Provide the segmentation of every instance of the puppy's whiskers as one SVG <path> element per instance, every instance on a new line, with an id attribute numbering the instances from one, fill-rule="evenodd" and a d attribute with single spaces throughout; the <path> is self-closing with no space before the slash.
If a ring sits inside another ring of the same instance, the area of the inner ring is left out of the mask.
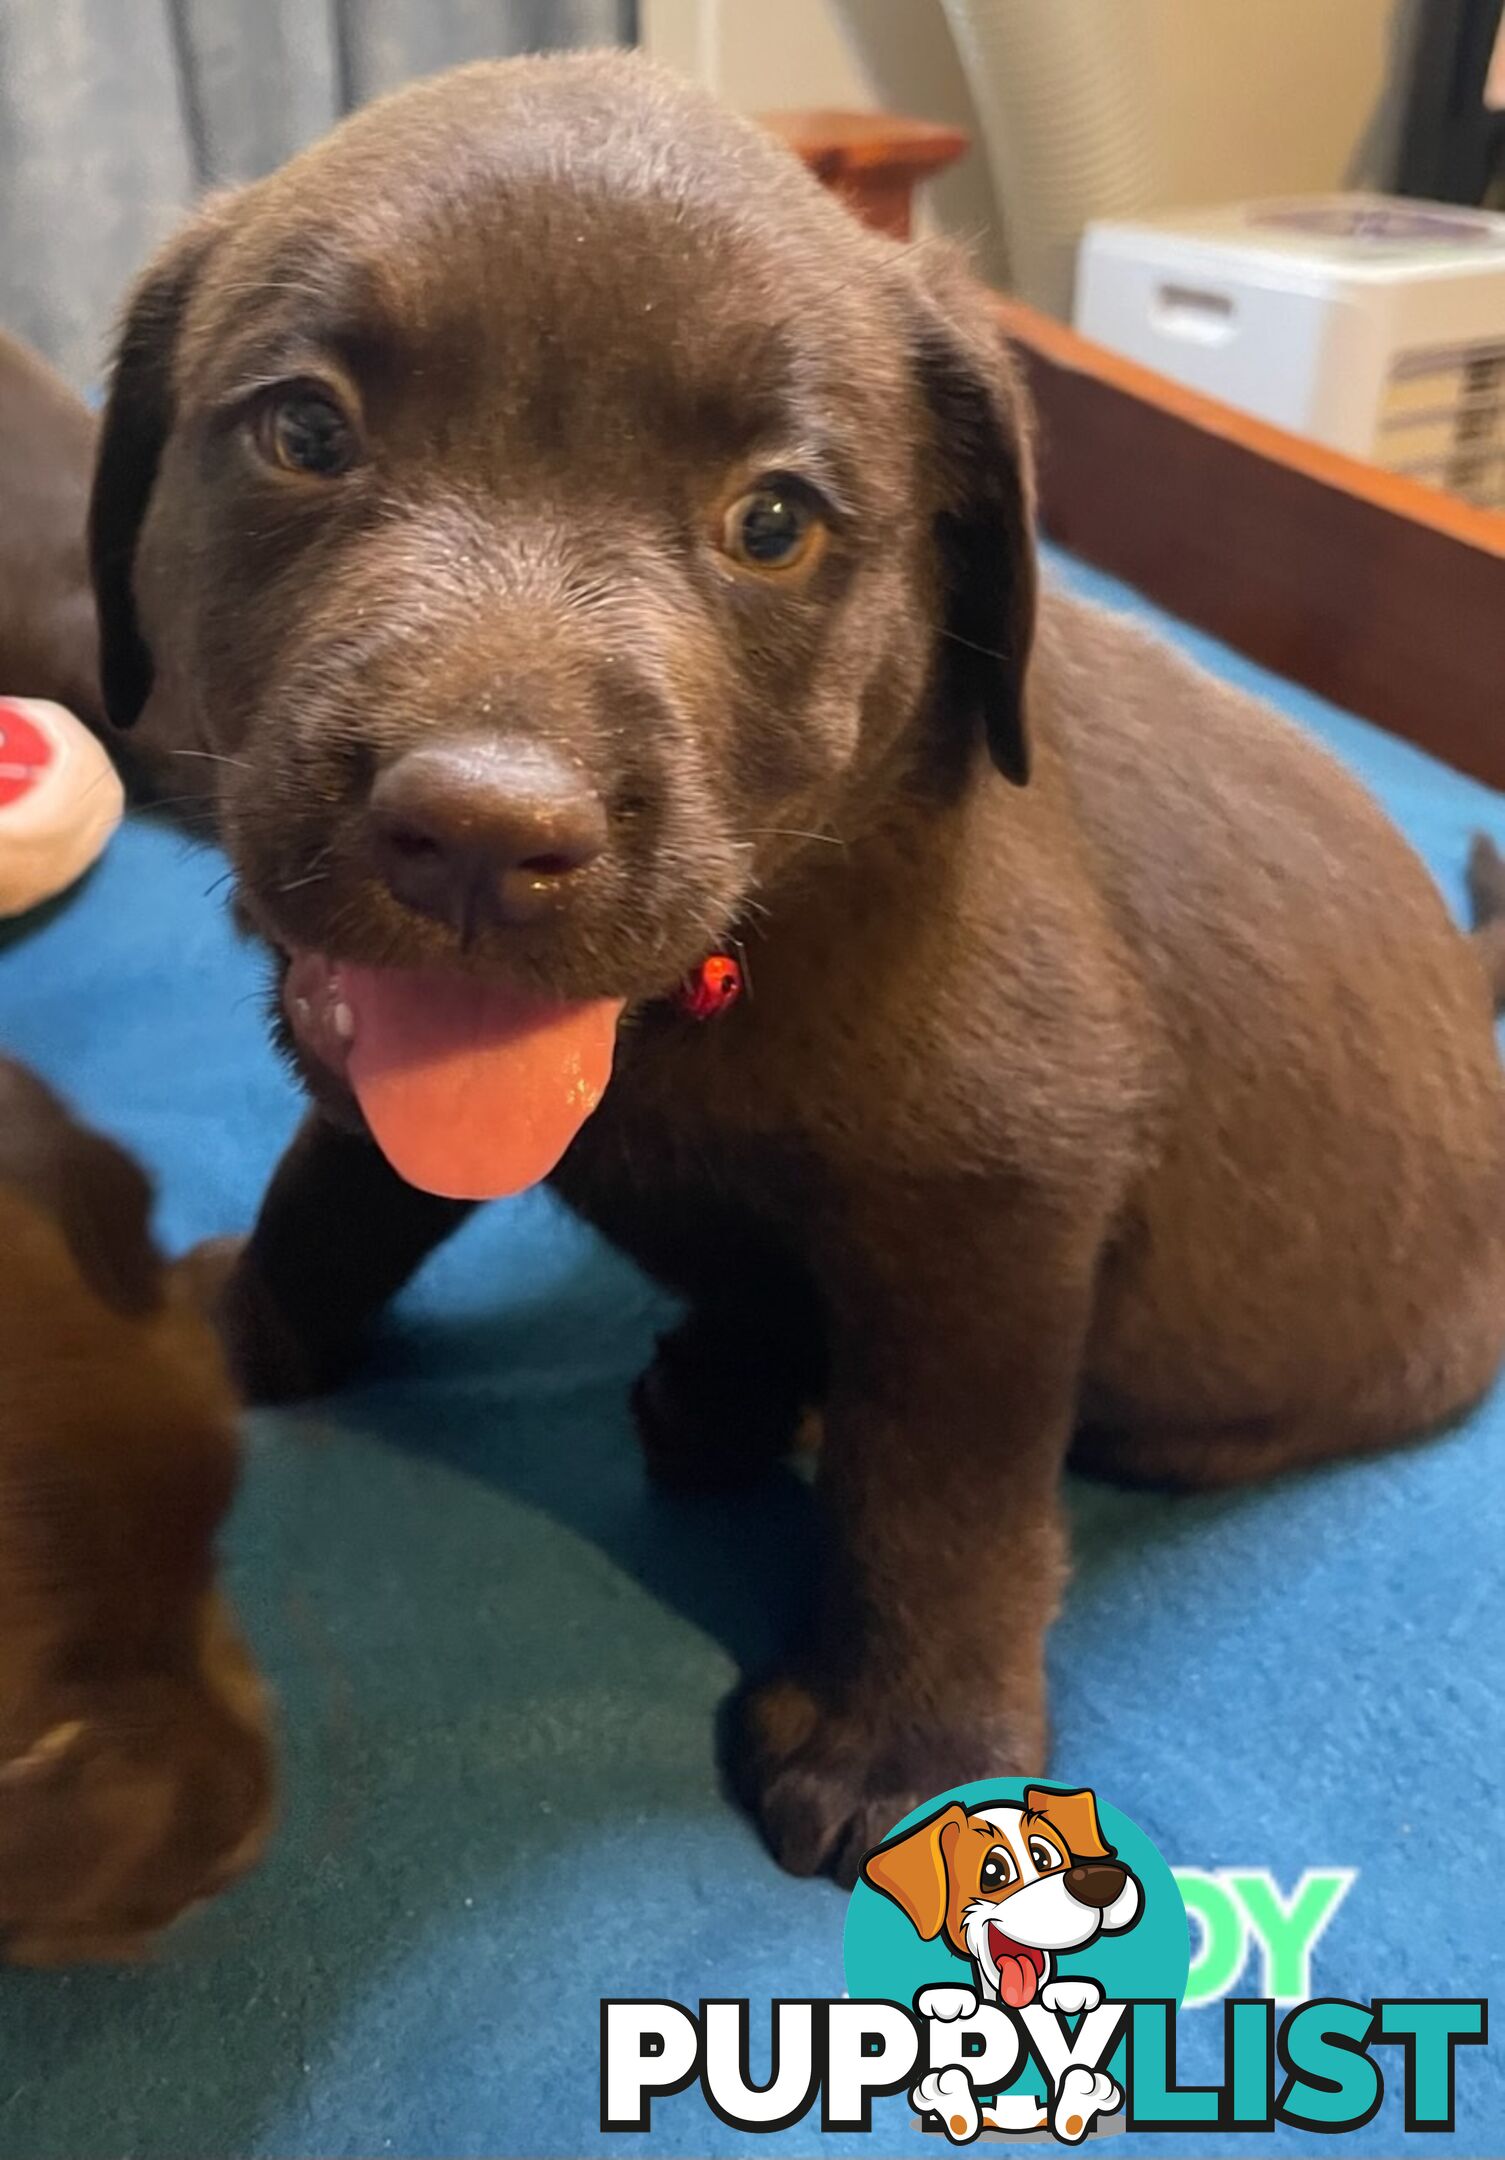
<path id="1" fill-rule="evenodd" d="M 334 849 L 327 846 L 312 858 L 302 876 L 281 882 L 276 889 L 284 896 L 304 889 L 316 883 L 326 881 L 330 873 L 330 860 Z"/>
<path id="2" fill-rule="evenodd" d="M 1009 665 L 1013 664 L 1016 656 L 1000 649 L 985 645 L 945 627 L 940 627 L 938 634 L 944 639 L 978 655 Z"/>
<path id="3" fill-rule="evenodd" d="M 743 840 L 764 837 L 782 837 L 825 844 L 844 850 L 848 843 L 839 836 L 831 833 L 804 829 L 768 826 L 745 829 Z"/>
<path id="4" fill-rule="evenodd" d="M 206 749 L 178 747 L 170 750 L 168 754 L 176 757 L 193 758 L 214 762 L 250 771 L 253 767 L 250 760 Z"/>

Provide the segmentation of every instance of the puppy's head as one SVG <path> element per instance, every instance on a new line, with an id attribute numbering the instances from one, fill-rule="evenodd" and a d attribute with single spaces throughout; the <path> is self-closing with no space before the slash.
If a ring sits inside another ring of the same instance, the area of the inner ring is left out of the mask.
<path id="1" fill-rule="evenodd" d="M 193 726 L 183 785 L 209 785 L 250 918 L 282 950 L 361 965 L 481 973 L 563 1000 L 648 998 L 670 987 L 821 834 L 850 839 L 908 790 L 957 788 L 985 747 L 1013 783 L 1029 770 L 1023 688 L 1034 611 L 1028 462 L 1015 383 L 982 299 L 950 260 L 901 251 L 865 232 L 771 139 L 640 61 L 594 56 L 484 66 L 415 86 L 362 113 L 278 175 L 208 209 L 146 274 L 124 322 L 93 499 L 92 540 L 108 706 L 118 726 Z M 315 1025 L 304 1047 L 338 1054 Z"/>
<path id="2" fill-rule="evenodd" d="M 0 1302 L 0 1956 L 33 1962 L 131 1954 L 188 1905 L 224 1886 L 256 1858 L 270 1823 L 273 1783 L 266 1697 L 214 1582 L 214 1538 L 233 1491 L 236 1455 L 233 1405 L 213 1336 L 169 1283 L 148 1235 L 149 1189 L 138 1168 L 107 1141 L 79 1126 L 30 1074 L 0 1061 L 0 1233 L 7 1253 Z"/>
<path id="3" fill-rule="evenodd" d="M 1103 1932 L 1122 1932 L 1136 1921 L 1142 1901 L 1139 1883 L 1103 1840 L 1091 1790 L 1061 1793 L 1029 1787 L 1022 1806 L 1010 1803 L 969 1810 L 954 1803 L 873 1852 L 863 1866 L 863 1879 L 895 1902 L 926 1941 L 942 1935 L 956 1954 L 974 1961 L 986 1994 L 1017 2008 L 1026 2005 L 1050 1976 L 1055 1954 L 1081 1949 Z"/>

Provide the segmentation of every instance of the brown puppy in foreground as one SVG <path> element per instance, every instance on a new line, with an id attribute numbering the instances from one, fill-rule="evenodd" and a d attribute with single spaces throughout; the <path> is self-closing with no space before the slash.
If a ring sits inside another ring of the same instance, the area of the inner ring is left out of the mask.
<path id="1" fill-rule="evenodd" d="M 29 1964 L 132 1955 L 187 1906 L 232 1881 L 258 1856 L 270 1822 L 273 1782 L 264 1695 L 214 1579 L 213 1544 L 236 1479 L 234 1404 L 213 1333 L 171 1284 L 149 1234 L 150 1187 L 133 1162 L 111 1143 L 74 1122 L 59 1101 L 22 1067 L 0 1059 L 0 1545 L 0 1956 Z"/>
<path id="2" fill-rule="evenodd" d="M 111 714 L 196 739 L 247 917 L 285 962 L 288 1035 L 320 1103 L 279 1172 L 223 1307 L 242 1374 L 263 1394 L 323 1386 L 353 1357 L 363 1325 L 464 1211 L 402 1183 L 367 1137 L 343 1074 L 422 1037 L 461 1064 L 465 1015 L 488 1042 L 509 1011 L 564 1041 L 585 1115 L 587 1033 L 621 1000 L 614 1081 L 557 1168 L 564 1197 L 688 1300 L 638 1398 L 651 1457 L 663 1474 L 704 1485 L 773 1458 L 818 1406 L 829 1544 L 817 1632 L 794 1667 L 744 1700 L 735 1767 L 781 1860 L 847 1877 L 900 1813 L 954 1780 L 1046 1768 L 1043 1644 L 1067 1571 L 1059 1484 L 1072 1439 L 1128 1477 L 1225 1482 L 1395 1441 L 1462 1412 L 1490 1382 L 1505 1338 L 1505 1108 L 1485 971 L 1411 852 L 1361 789 L 1296 731 L 1122 621 L 1036 587 L 1026 414 L 983 296 L 948 259 L 866 234 L 764 135 L 638 61 L 600 56 L 480 67 L 405 90 L 265 182 L 214 204 L 148 271 L 127 316 L 97 476 L 92 533 Z M 671 996 L 683 974 L 734 937 L 746 945 L 756 994 L 700 1025 Z M 490 1106 L 503 1133 L 560 1125 L 562 1077 L 518 1052 Z"/>

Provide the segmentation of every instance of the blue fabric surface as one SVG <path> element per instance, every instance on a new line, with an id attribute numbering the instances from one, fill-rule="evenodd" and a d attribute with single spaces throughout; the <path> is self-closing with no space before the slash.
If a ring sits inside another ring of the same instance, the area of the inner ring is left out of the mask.
<path id="1" fill-rule="evenodd" d="M 712 1719 L 744 1660 L 763 1655 L 801 1592 L 809 1546 L 808 1492 L 792 1473 L 738 1504 L 666 1502 L 645 1490 L 625 1409 L 626 1389 L 666 1311 L 657 1294 L 542 1195 L 479 1216 L 402 1301 L 361 1384 L 305 1413 L 254 1418 L 230 1554 L 234 1592 L 283 1705 L 285 1825 L 264 1868 L 141 1971 L 0 1976 L 0 2160 L 106 2155 L 573 2154 L 612 2144 L 596 2130 L 598 2000 L 604 1994 L 797 1996 L 840 1992 L 841 1892 L 781 1876 L 715 1782 Z M 1076 1577 L 1051 1647 L 1058 1775 L 1094 1785 L 1142 1824 L 1174 1865 L 1269 1867 L 1288 1889 L 1307 1866 L 1348 1865 L 1359 1875 L 1316 1952 L 1313 1991 L 1341 1996 L 1499 1994 L 1505 1401 L 1497 1394 L 1461 1431 L 1432 1445 L 1235 1496 L 1176 1501 L 1076 1489 Z M 215 856 L 135 824 L 70 904 L 0 953 L 0 1036 L 153 1165 L 169 1244 L 245 1225 L 296 1114 L 293 1093 L 265 1045 L 261 963 L 229 933 Z M 1271 695 L 1358 768 L 1419 847 L 1456 905 L 1469 830 L 1505 835 L 1505 803 L 1422 756 L 1187 635 L 1214 667 Z M 1430 2148 L 1475 2156 L 1505 2152 L 1505 2045 L 1462 2056 L 1456 2133 Z M 1332 2145 L 1294 2134 L 1129 2141 L 1191 2153 L 1409 2150 L 1393 2100 L 1369 2127 Z M 664 2106 L 639 2151 L 706 2154 L 758 2149 L 687 2095 Z M 871 2138 L 826 2139 L 802 2125 L 771 2141 L 787 2150 L 924 2151 L 901 2102 L 886 2102 Z M 1213 2072 L 1222 2019 L 1215 2008 L 1185 2019 L 1182 2077 Z M 1128 605 L 1106 582 L 1057 565 L 1082 586 Z"/>

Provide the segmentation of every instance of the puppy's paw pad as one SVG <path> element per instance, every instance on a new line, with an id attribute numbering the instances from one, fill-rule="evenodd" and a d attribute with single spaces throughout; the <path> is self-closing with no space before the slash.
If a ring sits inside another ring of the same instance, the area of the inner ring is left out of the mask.
<path id="1" fill-rule="evenodd" d="M 1072 2066 L 1064 2074 L 1054 2105 L 1052 2127 L 1056 2138 L 1068 2143 L 1079 2143 L 1100 2118 L 1114 2114 L 1122 2104 L 1122 2095 L 1114 2080 L 1104 2072 L 1090 2070 L 1083 2066 Z"/>
<path id="2" fill-rule="evenodd" d="M 1040 1999 L 1044 2007 L 1054 2012 L 1071 2016 L 1097 2008 L 1103 2000 L 1102 1990 L 1096 1982 L 1088 1978 L 1062 1978 L 1049 1983 L 1041 1990 Z"/>
<path id="3" fill-rule="evenodd" d="M 916 2009 L 920 2016 L 943 2022 L 951 2022 L 972 2018 L 978 2011 L 978 1999 L 971 1989 L 960 1986 L 935 1986 L 921 1990 L 916 1998 Z"/>
<path id="4" fill-rule="evenodd" d="M 935 2115 L 950 2142 L 960 2144 L 975 2139 L 981 2127 L 981 2117 L 971 2082 L 961 2066 L 949 2066 L 929 2073 L 909 2092 L 910 2104 L 919 2115 Z"/>

